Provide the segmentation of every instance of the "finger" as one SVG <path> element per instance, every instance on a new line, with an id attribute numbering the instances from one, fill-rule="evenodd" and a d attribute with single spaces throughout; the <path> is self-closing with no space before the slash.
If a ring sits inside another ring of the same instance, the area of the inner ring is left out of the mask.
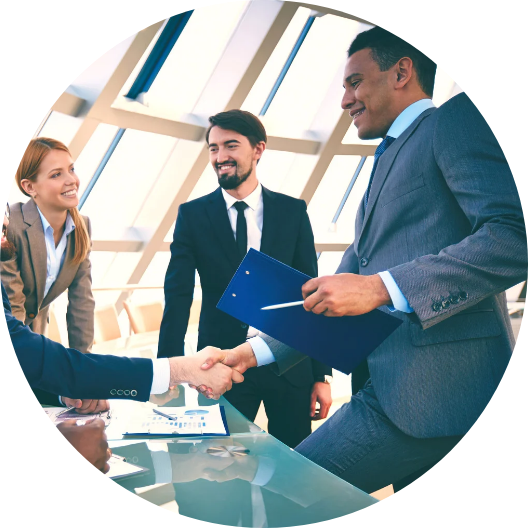
<path id="1" fill-rule="evenodd" d="M 104 468 L 103 468 L 102 472 L 106 474 L 107 473 L 108 473 L 110 469 L 110 465 L 107 463 L 109 462 L 105 462 Z"/>
<path id="2" fill-rule="evenodd" d="M 315 416 L 317 396 L 314 390 L 311 395 L 310 410 L 310 416 L 313 417 Z"/>
<path id="3" fill-rule="evenodd" d="M 318 278 L 317 278 L 307 281 L 302 287 L 302 293 L 303 299 L 305 299 L 309 296 L 313 294 L 318 288 L 319 282 L 320 282 Z"/>
<path id="4" fill-rule="evenodd" d="M 325 404 L 321 404 L 320 411 L 321 419 L 323 419 L 327 418 L 330 409 L 330 405 L 326 403 Z"/>
<path id="5" fill-rule="evenodd" d="M 96 412 L 104 412 L 109 410 L 110 409 L 110 405 L 108 400 L 99 400 L 99 402 L 96 408 Z"/>
<path id="6" fill-rule="evenodd" d="M 320 290 L 318 290 L 306 298 L 303 305 L 305 310 L 308 311 L 313 311 L 313 309 L 316 305 L 324 300 L 323 294 L 322 294 Z"/>
<path id="7" fill-rule="evenodd" d="M 88 420 L 87 420 L 84 425 L 85 427 L 88 426 L 99 429 L 104 430 L 105 426 L 105 422 L 103 419 L 99 418 L 93 418 Z"/>
<path id="8" fill-rule="evenodd" d="M 207 370 L 213 367 L 216 363 L 224 361 L 225 357 L 225 353 L 221 350 L 215 350 L 214 352 L 210 353 L 209 357 L 206 360 L 201 366 L 202 371 L 203 370 Z"/>
<path id="9" fill-rule="evenodd" d="M 97 406 L 98 400 L 83 400 L 83 406 L 79 409 L 75 411 L 81 414 L 90 414 L 94 412 Z"/>
<path id="10" fill-rule="evenodd" d="M 312 313 L 319 315 L 320 314 L 324 314 L 326 315 L 328 309 L 327 304 L 324 299 L 320 299 L 311 309 Z"/>
<path id="11" fill-rule="evenodd" d="M 195 390 L 197 390 L 199 389 L 195 386 L 191 384 L 189 384 L 189 387 Z"/>
<path id="12" fill-rule="evenodd" d="M 231 373 L 232 381 L 235 383 L 241 383 L 244 381 L 244 377 L 241 373 L 236 370 L 233 369 Z"/>

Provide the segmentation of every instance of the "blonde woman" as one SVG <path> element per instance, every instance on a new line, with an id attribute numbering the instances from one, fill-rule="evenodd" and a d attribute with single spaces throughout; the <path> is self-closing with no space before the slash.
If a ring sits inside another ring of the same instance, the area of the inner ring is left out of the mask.
<path id="1" fill-rule="evenodd" d="M 70 152 L 64 144 L 54 139 L 40 137 L 32 140 L 26 150 L 16 174 L 16 182 L 21 192 L 30 198 L 26 203 L 14 203 L 10 208 L 8 239 L 16 249 L 15 257 L 2 263 L 2 282 L 8 294 L 14 316 L 36 332 L 44 335 L 48 322 L 49 305 L 63 292 L 68 291 L 67 325 L 69 346 L 84 353 L 90 352 L 94 337 L 94 301 L 91 289 L 90 238 L 90 223 L 88 218 L 81 216 L 77 209 L 79 181 Z"/>

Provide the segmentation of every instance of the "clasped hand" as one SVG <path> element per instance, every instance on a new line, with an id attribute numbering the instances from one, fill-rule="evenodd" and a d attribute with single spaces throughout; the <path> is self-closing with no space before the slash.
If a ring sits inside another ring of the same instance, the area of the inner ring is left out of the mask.
<path id="1" fill-rule="evenodd" d="M 353 316 L 364 314 L 390 302 L 390 296 L 380 276 L 376 274 L 368 276 L 347 273 L 320 277 L 307 281 L 302 288 L 302 295 L 305 300 L 304 305 L 305 310 L 330 317 Z"/>

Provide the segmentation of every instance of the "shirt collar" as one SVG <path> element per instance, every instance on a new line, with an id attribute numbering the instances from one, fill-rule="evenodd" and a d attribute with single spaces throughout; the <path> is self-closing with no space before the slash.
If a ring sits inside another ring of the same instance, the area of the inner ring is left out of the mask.
<path id="1" fill-rule="evenodd" d="M 260 202 L 262 194 L 262 186 L 259 181 L 257 186 L 253 192 L 242 200 L 254 211 L 256 210 Z M 230 209 L 238 200 L 229 194 L 222 188 L 222 193 L 228 209 Z"/>
<path id="2" fill-rule="evenodd" d="M 396 139 L 414 122 L 416 118 L 426 110 L 435 107 L 431 99 L 426 98 L 415 102 L 402 111 L 392 124 L 386 135 Z"/>
<path id="3" fill-rule="evenodd" d="M 65 227 L 64 231 L 63 236 L 67 236 L 75 229 L 75 225 L 71 216 L 68 211 L 67 215 Z M 43 227 L 43 231 L 46 232 L 49 228 L 53 234 L 54 231 L 50 224 L 37 206 L 37 209 L 40 216 Z"/>

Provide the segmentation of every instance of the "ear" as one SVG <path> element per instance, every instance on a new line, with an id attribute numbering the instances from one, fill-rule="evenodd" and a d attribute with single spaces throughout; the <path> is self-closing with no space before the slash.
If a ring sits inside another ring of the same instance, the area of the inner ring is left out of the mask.
<path id="1" fill-rule="evenodd" d="M 397 62 L 395 66 L 396 81 L 395 86 L 396 89 L 401 89 L 406 86 L 409 81 L 414 77 L 414 66 L 412 60 L 408 57 L 404 57 Z"/>
<path id="2" fill-rule="evenodd" d="M 34 183 L 27 179 L 25 179 L 21 181 L 21 185 L 25 192 L 29 195 L 34 198 L 36 196 L 36 192 L 34 188 Z"/>
<path id="3" fill-rule="evenodd" d="M 254 159 L 258 161 L 261 157 L 266 148 L 266 143 L 262 141 L 258 143 L 257 144 L 255 147 Z"/>

